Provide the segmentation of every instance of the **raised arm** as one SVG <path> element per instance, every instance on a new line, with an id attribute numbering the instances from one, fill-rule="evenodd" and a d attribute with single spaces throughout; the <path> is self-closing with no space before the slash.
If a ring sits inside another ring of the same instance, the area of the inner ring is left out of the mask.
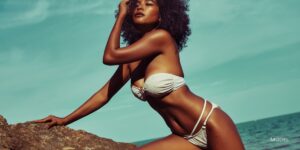
<path id="1" fill-rule="evenodd" d="M 48 126 L 49 128 L 56 125 L 67 125 L 91 113 L 97 110 L 106 104 L 126 83 L 129 79 L 130 77 L 128 68 L 127 64 L 122 64 L 124 65 L 120 65 L 116 71 L 107 83 L 99 90 L 94 94 L 83 104 L 73 112 L 67 116 L 63 118 L 59 118 L 51 115 L 43 119 L 34 121 L 32 121 L 38 123 L 51 122 Z"/>
<path id="2" fill-rule="evenodd" d="M 121 28 L 127 13 L 126 9 L 126 2 L 129 0 L 124 0 L 120 3 L 119 14 L 116 20 L 106 45 L 103 57 L 103 63 L 109 65 L 113 65 L 133 62 L 149 56 L 158 54 L 162 53 L 171 42 L 174 42 L 170 34 L 166 31 L 161 29 L 157 30 L 154 30 L 146 34 L 140 39 L 134 43 L 126 47 L 120 48 L 120 38 Z"/>

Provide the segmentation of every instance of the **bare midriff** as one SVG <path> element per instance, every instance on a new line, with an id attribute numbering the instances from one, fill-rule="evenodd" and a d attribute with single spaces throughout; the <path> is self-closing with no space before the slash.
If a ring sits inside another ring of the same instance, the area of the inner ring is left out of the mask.
<path id="1" fill-rule="evenodd" d="M 173 133 L 177 135 L 182 136 L 190 134 L 194 127 L 198 119 L 203 108 L 203 105 L 204 99 L 192 93 L 186 85 L 185 85 L 172 92 L 168 95 L 162 98 L 163 99 L 151 98 L 147 99 L 147 100 L 151 107 L 157 111 L 163 118 Z M 201 128 L 201 124 L 202 126 L 204 120 L 202 119 L 199 125 L 196 130 L 197 131 Z M 207 111 L 205 111 L 204 114 L 203 119 L 207 115 Z M 205 110 L 209 110 L 211 106 L 207 105 L 210 106 Z"/>

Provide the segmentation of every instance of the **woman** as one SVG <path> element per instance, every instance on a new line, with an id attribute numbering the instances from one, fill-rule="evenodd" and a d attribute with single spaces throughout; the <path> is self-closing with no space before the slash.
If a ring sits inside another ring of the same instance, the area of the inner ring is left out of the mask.
<path id="1" fill-rule="evenodd" d="M 158 112 L 163 118 L 172 131 L 171 135 L 140 147 L 141 150 L 199 150 L 204 149 L 221 150 L 239 150 L 244 149 L 243 143 L 233 122 L 230 118 L 219 106 L 192 93 L 185 83 L 179 57 L 179 52 L 185 45 L 188 35 L 190 35 L 189 20 L 187 13 L 188 7 L 186 0 L 122 0 L 119 5 L 119 11 L 116 17 L 116 21 L 109 38 L 105 50 L 103 60 L 104 64 L 111 65 L 119 65 L 118 69 L 107 83 L 79 108 L 69 115 L 63 118 L 56 117 L 52 115 L 40 120 L 34 121 L 39 123 L 44 122 L 50 122 L 49 127 L 56 125 L 67 125 L 89 114 L 105 105 L 120 88 L 131 78 L 132 91 L 135 96 L 140 99 L 148 102 L 152 108 Z M 128 46 L 121 48 L 119 43 L 121 33 Z"/>

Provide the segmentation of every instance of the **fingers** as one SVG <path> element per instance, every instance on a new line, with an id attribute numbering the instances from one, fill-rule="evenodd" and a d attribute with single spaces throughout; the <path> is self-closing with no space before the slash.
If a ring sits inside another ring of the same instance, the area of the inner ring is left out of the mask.
<path id="1" fill-rule="evenodd" d="M 47 121 L 44 119 L 40 119 L 42 120 L 38 120 L 30 121 L 33 123 L 43 123 Z"/>
<path id="2" fill-rule="evenodd" d="M 56 125 L 58 123 L 54 121 L 52 122 L 47 125 L 47 129 L 49 129 Z"/>
<path id="3" fill-rule="evenodd" d="M 50 122 L 52 120 L 52 116 L 51 115 L 43 119 L 30 121 L 30 122 L 35 123 L 43 123 Z"/>
<path id="4" fill-rule="evenodd" d="M 121 3 L 122 5 L 122 3 L 127 5 L 128 3 L 129 5 L 130 0 L 122 0 Z"/>
<path id="5" fill-rule="evenodd" d="M 49 129 L 53 127 L 54 126 L 58 125 L 58 123 L 55 116 L 51 115 L 49 115 L 49 116 L 43 119 L 37 120 L 29 121 L 29 123 L 49 123 L 46 125 L 46 129 Z"/>

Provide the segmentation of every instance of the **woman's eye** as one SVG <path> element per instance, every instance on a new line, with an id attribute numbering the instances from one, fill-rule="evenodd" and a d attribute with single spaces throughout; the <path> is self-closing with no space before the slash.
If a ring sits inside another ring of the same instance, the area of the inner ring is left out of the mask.
<path id="1" fill-rule="evenodd" d="M 147 6 L 152 6 L 154 4 L 150 3 L 146 3 Z"/>
<path id="2" fill-rule="evenodd" d="M 139 3 L 137 3 L 136 2 L 135 7 L 137 7 L 141 4 Z"/>

